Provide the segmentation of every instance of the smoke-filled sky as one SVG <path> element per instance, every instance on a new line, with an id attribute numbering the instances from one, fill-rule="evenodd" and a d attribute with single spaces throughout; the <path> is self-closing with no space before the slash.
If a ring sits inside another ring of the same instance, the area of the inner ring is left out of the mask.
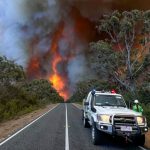
<path id="1" fill-rule="evenodd" d="M 0 55 L 3 55 L 21 65 L 23 65 L 26 70 L 27 74 L 30 79 L 37 78 L 46 78 L 53 82 L 54 86 L 60 93 L 63 97 L 67 98 L 72 90 L 74 86 L 79 80 L 83 80 L 94 76 L 89 69 L 88 65 L 87 67 L 86 51 L 89 42 L 93 41 L 98 39 L 98 35 L 95 28 L 95 23 L 100 16 L 104 13 L 110 13 L 114 10 L 118 9 L 121 11 L 125 10 L 138 9 L 144 10 L 149 9 L 150 4 L 149 0 L 88 0 L 0 0 Z"/>

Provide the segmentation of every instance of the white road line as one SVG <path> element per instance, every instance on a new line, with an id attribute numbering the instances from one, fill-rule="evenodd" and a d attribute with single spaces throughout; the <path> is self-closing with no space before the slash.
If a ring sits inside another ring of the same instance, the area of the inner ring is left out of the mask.
<path id="1" fill-rule="evenodd" d="M 24 127 L 11 136 L 2 142 L 0 143 L 0 147 L 1 146 L 7 142 L 20 133 L 34 123 L 47 114 L 58 106 L 59 104 L 56 105 L 56 106 L 51 109 L 50 110 L 39 117 Z"/>
<path id="2" fill-rule="evenodd" d="M 148 150 L 144 148 L 145 147 L 138 146 L 139 148 L 143 150 Z"/>
<path id="3" fill-rule="evenodd" d="M 65 150 L 69 150 L 69 142 L 68 129 L 68 117 L 67 108 L 67 104 L 65 104 L 66 110 L 66 122 L 65 135 Z"/>

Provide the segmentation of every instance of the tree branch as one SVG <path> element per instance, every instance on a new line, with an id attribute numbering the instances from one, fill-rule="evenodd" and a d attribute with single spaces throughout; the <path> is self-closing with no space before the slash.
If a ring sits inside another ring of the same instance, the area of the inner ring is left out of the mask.
<path id="1" fill-rule="evenodd" d="M 131 50 L 128 44 L 127 39 L 127 35 L 125 35 L 125 42 L 127 54 L 127 58 L 126 62 L 127 60 L 127 65 L 128 71 L 130 78 L 132 76 L 131 63 L 130 57 L 131 51 L 130 53 Z"/>
<path id="2" fill-rule="evenodd" d="M 129 89 L 129 86 L 126 84 L 120 79 L 119 78 L 116 74 L 113 74 L 113 77 L 123 86 L 127 89 Z"/>
<path id="3" fill-rule="evenodd" d="M 107 33 L 111 38 L 113 42 L 116 42 L 115 38 L 113 36 L 110 31 L 106 30 L 108 31 L 106 31 Z"/>
<path id="4" fill-rule="evenodd" d="M 137 71 L 139 71 L 142 69 L 143 65 L 143 62 L 133 74 L 133 75 L 137 75 L 135 74 L 139 72 Z"/>

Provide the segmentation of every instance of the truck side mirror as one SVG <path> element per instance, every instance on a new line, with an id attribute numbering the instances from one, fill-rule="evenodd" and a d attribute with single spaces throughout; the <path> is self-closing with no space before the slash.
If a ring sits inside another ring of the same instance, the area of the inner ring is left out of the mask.
<path id="1" fill-rule="evenodd" d="M 87 106 L 89 105 L 89 102 L 84 102 L 84 105 Z"/>

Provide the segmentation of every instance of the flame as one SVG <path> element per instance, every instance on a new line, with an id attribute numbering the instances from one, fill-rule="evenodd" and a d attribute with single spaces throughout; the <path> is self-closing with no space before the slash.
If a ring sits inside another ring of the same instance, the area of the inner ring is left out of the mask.
<path id="1" fill-rule="evenodd" d="M 53 28 L 53 22 L 45 20 L 45 14 L 43 19 L 44 24 L 39 26 L 46 28 L 46 35 L 43 37 L 44 34 L 40 35 L 37 34 L 33 37 L 31 37 L 30 44 L 31 48 L 29 52 L 30 56 L 29 61 L 27 68 L 27 76 L 31 79 L 38 78 L 42 77 L 48 79 L 52 82 L 54 87 L 60 94 L 66 101 L 69 96 L 72 89 L 72 85 L 68 85 L 73 81 L 68 76 L 67 68 L 70 61 L 72 59 L 78 55 L 86 55 L 88 51 L 88 43 L 92 41 L 97 41 L 97 40 L 106 38 L 106 34 L 98 34 L 96 28 L 97 20 L 103 13 L 107 13 L 108 11 L 112 12 L 112 10 L 129 10 L 131 7 L 135 9 L 145 9 L 149 6 L 148 4 L 149 0 L 145 0 L 148 1 L 144 3 L 142 2 L 134 3 L 129 0 L 123 1 L 125 2 L 112 0 L 110 1 L 100 0 L 72 1 L 68 1 L 68 4 L 65 0 L 60 2 L 60 8 L 61 12 L 60 17 L 63 21 L 54 22 L 55 27 L 54 28 L 54 32 L 48 32 L 47 28 L 48 26 L 51 28 L 51 22 L 52 24 L 52 30 Z M 41 50 L 37 51 L 38 45 L 42 38 L 44 38 L 51 41 L 50 47 L 48 51 L 43 51 Z M 66 39 L 68 46 L 65 50 L 66 54 L 63 57 L 60 52 L 63 52 L 62 47 L 59 47 L 59 43 L 62 39 Z M 28 31 L 28 26 L 24 26 L 23 31 L 26 32 Z M 35 28 L 38 27 L 39 21 L 35 22 Z M 114 49 L 118 50 L 117 45 L 114 45 Z M 131 5 L 131 3 L 137 5 Z M 135 1 L 137 0 L 132 0 Z M 37 33 L 39 32 L 34 32 Z"/>
<path id="2" fill-rule="evenodd" d="M 28 65 L 27 71 L 29 72 L 28 75 L 30 78 L 41 77 L 41 76 L 48 79 L 53 85 L 53 86 L 64 99 L 66 101 L 69 97 L 71 93 L 69 92 L 72 90 L 72 86 L 69 85 L 71 82 L 69 77 L 67 68 L 70 61 L 75 58 L 75 57 L 81 53 L 80 46 L 86 47 L 90 41 L 95 38 L 96 34 L 94 23 L 93 23 L 85 17 L 83 17 L 77 9 L 73 7 L 70 12 L 69 17 L 72 23 L 69 24 L 66 20 L 62 21 L 60 21 L 58 25 L 55 28 L 54 32 L 49 34 L 47 37 L 50 37 L 51 41 L 51 43 L 50 47 L 48 51 L 44 53 L 41 52 L 38 56 L 38 58 L 35 54 L 35 50 Z M 39 42 L 39 39 L 35 37 L 32 41 L 31 44 L 31 50 L 33 50 Z M 64 48 L 59 45 L 59 44 L 61 40 L 63 40 L 67 43 L 67 47 L 64 51 L 65 55 L 62 55 L 63 51 L 61 48 Z M 48 71 L 46 70 L 45 72 L 45 64 L 47 67 L 47 63 L 51 65 Z"/>
<path id="3" fill-rule="evenodd" d="M 61 38 L 62 38 L 64 29 L 64 24 L 62 23 L 61 22 L 56 31 L 56 33 L 55 31 L 52 39 L 52 43 L 51 46 L 50 51 L 49 51 L 52 56 L 51 64 L 52 68 L 52 72 L 49 78 L 50 81 L 52 82 L 53 86 L 64 99 L 67 100 L 69 96 L 68 92 L 66 88 L 66 84 L 67 80 L 66 82 L 67 78 L 66 80 L 67 77 L 60 74 L 57 68 L 58 64 L 65 61 L 65 57 L 64 59 L 59 53 L 58 48 L 58 43 Z"/>
<path id="4" fill-rule="evenodd" d="M 55 55 L 53 60 L 52 65 L 53 74 L 49 76 L 51 77 L 49 79 L 53 84 L 53 86 L 65 100 L 68 99 L 68 93 L 64 90 L 65 88 L 65 80 L 59 73 L 57 69 L 57 65 L 64 59 L 58 54 L 56 55 Z"/>

